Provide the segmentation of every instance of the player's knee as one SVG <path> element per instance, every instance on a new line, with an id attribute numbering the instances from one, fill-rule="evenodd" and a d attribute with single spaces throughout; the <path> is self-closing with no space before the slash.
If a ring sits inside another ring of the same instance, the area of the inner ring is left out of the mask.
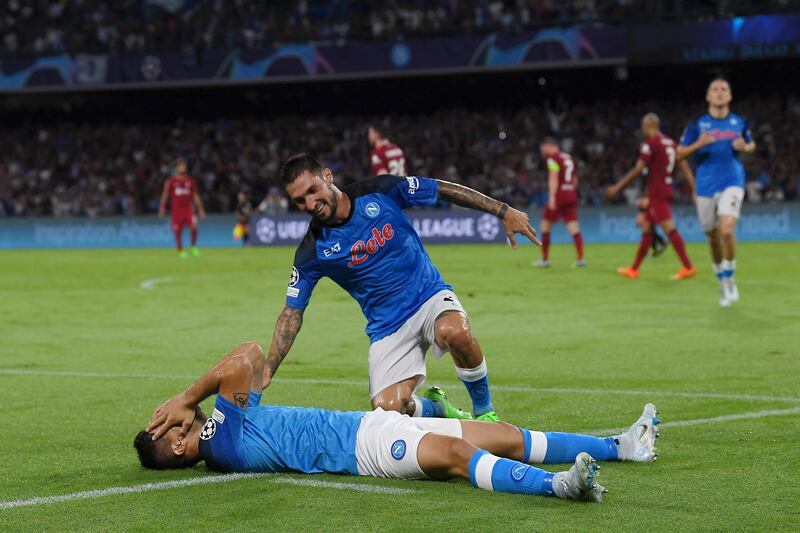
<path id="1" fill-rule="evenodd" d="M 453 477 L 469 478 L 469 464 L 477 448 L 465 440 L 457 438 L 451 438 L 448 444 L 449 474 Z"/>
<path id="2" fill-rule="evenodd" d="M 407 414 L 408 408 L 411 400 L 410 396 L 402 395 L 383 396 L 379 395 L 372 399 L 371 401 L 373 409 L 381 408 L 386 411 L 395 411 L 403 414 Z"/>
<path id="3" fill-rule="evenodd" d="M 436 340 L 439 345 L 448 349 L 451 353 L 458 354 L 469 352 L 474 345 L 475 341 L 474 337 L 467 324 L 460 320 L 455 323 L 452 322 L 448 323 L 437 324 L 436 330 Z"/>
<path id="4" fill-rule="evenodd" d="M 721 239 L 727 241 L 733 240 L 735 235 L 734 230 L 734 226 L 730 224 L 724 224 L 720 226 L 719 233 Z"/>
<path id="5" fill-rule="evenodd" d="M 241 350 L 246 353 L 255 355 L 263 358 L 264 354 L 263 350 L 257 341 L 248 341 L 239 346 Z"/>

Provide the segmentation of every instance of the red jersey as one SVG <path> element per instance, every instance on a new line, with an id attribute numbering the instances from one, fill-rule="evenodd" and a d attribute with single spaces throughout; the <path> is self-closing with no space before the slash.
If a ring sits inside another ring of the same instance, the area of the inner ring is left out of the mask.
<path id="1" fill-rule="evenodd" d="M 370 158 L 372 174 L 375 175 L 389 174 L 399 176 L 406 176 L 405 159 L 404 154 L 401 148 L 391 142 L 385 145 L 377 148 L 371 152 Z"/>
<path id="2" fill-rule="evenodd" d="M 170 205 L 173 216 L 177 214 L 192 214 L 192 202 L 194 194 L 198 191 L 195 180 L 188 176 L 171 176 L 167 181 L 167 187 L 170 198 Z"/>
<path id="3" fill-rule="evenodd" d="M 575 171 L 575 165 L 571 156 L 567 153 L 559 151 L 547 158 L 547 165 L 548 171 L 558 171 L 558 186 L 556 194 L 556 204 L 560 206 L 574 204 L 578 202 L 576 187 L 577 175 Z"/>
<path id="4" fill-rule="evenodd" d="M 671 199 L 672 195 L 672 174 L 676 160 L 676 143 L 670 138 L 660 133 L 655 136 L 647 139 L 640 145 L 639 158 L 648 168 L 648 176 L 647 193 L 649 198 Z"/>

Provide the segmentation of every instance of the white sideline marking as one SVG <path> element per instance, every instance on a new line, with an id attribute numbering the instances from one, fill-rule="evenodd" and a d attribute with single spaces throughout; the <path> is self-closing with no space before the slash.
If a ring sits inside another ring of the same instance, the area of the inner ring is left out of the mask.
<path id="1" fill-rule="evenodd" d="M 125 487 L 112 487 L 104 489 L 85 491 L 67 494 L 32 498 L 9 501 L 0 501 L 0 510 L 41 505 L 71 501 L 97 498 L 116 495 L 138 493 L 204 484 L 222 483 L 244 479 L 264 477 L 271 477 L 267 481 L 271 483 L 343 490 L 349 490 L 382 494 L 414 494 L 417 490 L 372 485 L 360 483 L 333 482 L 311 479 L 303 479 L 284 477 L 272 477 L 276 474 L 254 473 L 233 473 L 235 474 L 212 475 L 182 480 L 150 483 Z"/>
<path id="2" fill-rule="evenodd" d="M 748 394 L 736 394 L 701 392 L 657 391 L 570 388 L 542 388 L 514 385 L 491 385 L 492 390 L 533 393 L 576 394 L 596 394 L 629 395 L 647 397 L 677 397 L 719 399 L 753 401 L 774 401 L 800 403 L 800 398 L 792 397 L 783 397 Z M 18 375 L 68 377 L 114 378 L 155 379 L 180 380 L 187 379 L 192 380 L 197 379 L 198 375 L 182 374 L 151 374 L 77 371 L 60 371 L 17 369 L 8 369 L 0 368 L 0 375 Z M 279 377 L 275 383 L 325 385 L 368 386 L 368 381 L 332 378 L 327 379 Z M 457 384 L 447 383 L 457 387 Z"/>
<path id="3" fill-rule="evenodd" d="M 715 417 L 664 422 L 658 425 L 659 428 L 670 427 L 683 427 L 738 420 L 762 418 L 772 416 L 800 414 L 800 407 L 793 408 L 764 410 L 760 411 L 725 415 Z M 590 430 L 586 434 L 595 435 L 614 435 L 628 430 L 630 426 L 627 427 Z"/>
<path id="4" fill-rule="evenodd" d="M 157 284 L 169 282 L 174 279 L 170 276 L 165 277 L 148 279 L 141 282 L 138 286 L 142 289 L 153 289 Z"/>

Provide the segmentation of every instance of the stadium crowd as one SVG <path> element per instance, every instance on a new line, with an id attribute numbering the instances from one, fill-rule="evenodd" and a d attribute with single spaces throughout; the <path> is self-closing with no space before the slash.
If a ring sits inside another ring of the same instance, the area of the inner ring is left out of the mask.
<path id="1" fill-rule="evenodd" d="M 427 115 L 398 115 L 378 117 L 337 116 L 304 118 L 294 116 L 146 125 L 27 121 L 19 125 L 0 125 L 0 136 L 8 141 L 0 156 L 0 216 L 86 216 L 156 213 L 159 195 L 177 157 L 188 158 L 208 212 L 233 212 L 238 191 L 245 190 L 261 209 L 281 213 L 290 207 L 278 184 L 279 165 L 290 153 L 310 151 L 332 168 L 337 179 L 347 182 L 369 174 L 368 124 L 378 124 L 406 151 L 408 172 L 461 182 L 522 208 L 546 203 L 546 172 L 537 149 L 542 136 L 554 133 L 578 163 L 581 202 L 588 206 L 602 203 L 604 188 L 634 164 L 638 148 L 637 130 L 640 117 L 648 110 L 660 113 L 664 131 L 677 138 L 694 113 L 702 110 L 665 102 L 635 105 L 606 102 L 568 107 L 563 101 L 516 111 L 450 111 Z M 758 148 L 756 156 L 746 158 L 748 202 L 795 200 L 800 196 L 800 135 L 794 126 L 800 119 L 800 98 L 738 99 L 735 110 L 750 119 Z M 684 184 L 678 188 L 678 201 L 692 201 Z M 634 201 L 634 191 L 621 201 Z"/>
<path id="2" fill-rule="evenodd" d="M 288 0 L 265 2 L 206 0 L 119 0 L 113 3 L 94 0 L 9 0 L 0 4 L 0 56 L 11 57 L 66 53 L 182 52 L 196 54 L 208 49 L 239 49 L 293 42 L 380 39 L 438 35 L 462 35 L 495 31 L 519 31 L 548 25 L 661 19 L 702 20 L 792 8 L 790 0 L 705 0 L 690 2 L 683 0 Z"/>

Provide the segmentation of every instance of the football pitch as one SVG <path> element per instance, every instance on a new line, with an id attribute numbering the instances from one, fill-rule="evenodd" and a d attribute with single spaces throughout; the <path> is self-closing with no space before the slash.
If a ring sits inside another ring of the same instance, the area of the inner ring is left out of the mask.
<path id="1" fill-rule="evenodd" d="M 633 259 L 634 245 L 588 245 L 586 269 L 572 270 L 573 248 L 555 245 L 549 271 L 530 267 L 539 250 L 488 245 L 428 247 L 432 258 L 459 295 L 487 357 L 495 406 L 503 420 L 532 429 L 601 433 L 630 426 L 648 400 L 657 404 L 662 422 L 659 460 L 652 464 L 605 463 L 599 481 L 610 489 L 603 503 L 595 504 L 479 491 L 465 482 L 402 481 L 325 475 L 218 476 L 201 465 L 186 471 L 156 472 L 140 468 L 131 442 L 158 404 L 183 389 L 233 347 L 245 340 L 258 340 L 266 349 L 283 302 L 294 249 L 204 249 L 202 257 L 180 261 L 172 250 L 20 251 L 0 252 L 0 391 L 3 435 L 0 439 L 0 530 L 208 530 L 353 531 L 800 530 L 800 344 L 800 246 L 796 243 L 748 243 L 739 246 L 737 279 L 743 299 L 732 309 L 720 309 L 705 246 L 693 243 L 688 249 L 700 272 L 697 279 L 676 283 L 667 279 L 679 266 L 673 251 L 645 262 L 640 280 L 620 279 L 613 270 Z M 327 279 L 315 291 L 297 342 L 264 395 L 264 402 L 352 410 L 368 410 L 366 323 L 354 300 Z M 441 384 L 457 405 L 469 408 L 467 392 L 456 379 L 451 359 L 428 358 L 428 384 Z"/>

